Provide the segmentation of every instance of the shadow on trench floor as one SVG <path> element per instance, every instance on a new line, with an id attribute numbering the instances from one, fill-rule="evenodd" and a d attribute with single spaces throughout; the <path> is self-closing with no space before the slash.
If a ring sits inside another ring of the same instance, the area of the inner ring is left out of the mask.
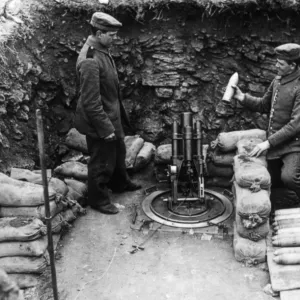
<path id="1" fill-rule="evenodd" d="M 263 289 L 269 281 L 269 275 L 265 264 L 258 267 L 247 267 L 235 260 L 232 245 L 232 236 L 228 235 L 221 238 L 203 239 L 203 234 L 193 233 L 185 231 L 144 230 L 140 231 L 135 229 L 131 225 L 133 204 L 139 204 L 138 212 L 141 213 L 140 205 L 145 196 L 142 191 L 113 195 L 113 202 L 120 205 L 121 211 L 118 215 L 103 215 L 94 210 L 88 208 L 87 215 L 81 217 L 75 222 L 74 226 L 63 238 L 59 245 L 58 254 L 59 258 L 56 262 L 57 277 L 60 299 L 69 300 L 120 300 L 124 299 L 162 300 L 166 299 L 179 300 L 264 300 L 273 298 L 264 293 Z M 51 285 L 49 281 L 43 285 L 39 299 L 43 300 L 50 299 L 52 294 Z M 144 249 L 131 254 L 134 245 L 143 244 Z M 143 179 L 139 181 L 148 187 L 150 186 Z"/>

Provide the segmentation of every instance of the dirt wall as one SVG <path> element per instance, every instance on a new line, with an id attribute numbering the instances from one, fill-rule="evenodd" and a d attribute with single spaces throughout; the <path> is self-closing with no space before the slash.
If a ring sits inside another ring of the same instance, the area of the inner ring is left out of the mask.
<path id="1" fill-rule="evenodd" d="M 275 75 L 274 61 L 274 47 L 285 42 L 300 42 L 299 32 L 300 23 L 296 10 L 265 10 L 252 6 L 246 10 L 234 7 L 215 13 L 192 3 L 184 3 L 170 1 L 169 5 L 157 6 L 139 11 L 135 10 L 107 7 L 108 11 L 120 20 L 124 25 L 120 32 L 120 38 L 112 51 L 118 67 L 124 104 L 137 131 L 146 140 L 158 144 L 170 142 L 172 120 L 178 118 L 181 111 L 192 111 L 195 118 L 203 120 L 206 143 L 212 141 L 220 131 L 227 131 L 251 128 L 266 128 L 268 116 L 247 111 L 233 104 L 233 108 L 223 107 L 220 101 L 229 78 L 235 72 L 239 72 L 241 89 L 258 96 L 262 95 Z M 89 33 L 88 21 L 93 11 L 66 6 L 61 0 L 54 4 L 41 6 L 32 14 L 30 19 L 23 20 L 27 30 L 18 29 L 16 38 L 5 41 L 5 63 L 0 70 L 0 146 L 1 156 L 0 169 L 6 170 L 15 165 L 33 168 L 38 162 L 35 123 L 35 108 L 41 108 L 44 116 L 48 162 L 50 167 L 58 163 L 61 156 L 68 151 L 63 145 L 64 136 L 73 125 L 73 117 L 78 95 L 76 80 L 75 65 L 78 53 Z"/>

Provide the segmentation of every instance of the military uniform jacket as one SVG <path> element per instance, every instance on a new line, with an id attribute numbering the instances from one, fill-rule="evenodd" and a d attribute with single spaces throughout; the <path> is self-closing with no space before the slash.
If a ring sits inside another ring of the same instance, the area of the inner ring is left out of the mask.
<path id="1" fill-rule="evenodd" d="M 120 100 L 119 81 L 115 64 L 107 48 L 103 47 L 93 36 L 89 36 L 80 53 L 77 61 L 76 68 L 80 83 L 80 94 L 75 115 L 75 126 L 78 131 L 83 134 L 91 137 L 97 139 L 106 137 L 113 133 L 118 137 L 124 138 L 124 134 L 121 120 L 123 117 L 128 124 L 129 122 L 122 104 Z"/>
<path id="2" fill-rule="evenodd" d="M 300 70 L 298 70 L 293 73 L 283 77 L 277 76 L 272 82 L 267 91 L 262 98 L 259 98 L 246 94 L 243 104 L 252 110 L 264 113 L 270 113 L 269 124 L 267 132 L 267 137 L 271 147 L 268 151 L 267 158 L 270 159 L 274 159 L 279 158 L 285 154 L 296 152 L 300 152 Z"/>

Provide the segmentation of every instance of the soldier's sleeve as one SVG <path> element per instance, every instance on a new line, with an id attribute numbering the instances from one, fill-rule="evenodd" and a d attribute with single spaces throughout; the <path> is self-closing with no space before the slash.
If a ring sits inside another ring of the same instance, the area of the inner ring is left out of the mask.
<path id="1" fill-rule="evenodd" d="M 263 96 L 264 97 L 257 97 L 251 96 L 249 93 L 245 94 L 245 98 L 243 102 L 244 107 L 245 106 L 251 110 L 263 113 L 269 113 L 271 108 L 272 99 L 273 87 L 274 81 L 273 81 L 268 88 L 266 92 Z"/>
<path id="2" fill-rule="evenodd" d="M 115 131 L 114 127 L 105 111 L 103 109 L 103 105 L 101 99 L 100 89 L 99 74 L 100 71 L 99 66 L 93 59 L 85 59 L 79 64 L 78 68 L 80 79 L 80 90 L 81 94 L 82 104 L 84 111 L 88 117 L 92 125 L 95 129 L 99 137 L 102 138 L 107 137 Z"/>
<path id="3" fill-rule="evenodd" d="M 296 135 L 300 133 L 300 125 L 299 127 L 300 121 L 300 89 L 299 87 L 295 93 L 295 98 L 294 105 L 290 121 L 278 131 L 270 136 L 269 137 L 268 139 L 271 146 L 275 146 L 285 142 L 296 136 Z"/>

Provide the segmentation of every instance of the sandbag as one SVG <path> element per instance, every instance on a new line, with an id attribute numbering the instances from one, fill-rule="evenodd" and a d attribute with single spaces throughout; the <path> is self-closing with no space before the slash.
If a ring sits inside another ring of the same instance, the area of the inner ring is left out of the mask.
<path id="1" fill-rule="evenodd" d="M 79 201 L 85 197 L 83 195 L 79 193 L 71 187 L 69 187 L 69 190 L 67 196 L 68 198 L 74 200 Z"/>
<path id="2" fill-rule="evenodd" d="M 271 180 L 270 175 L 266 167 L 259 163 L 255 159 L 242 155 L 238 155 L 234 157 L 234 167 L 233 165 L 234 172 L 234 176 L 236 181 L 241 187 L 248 188 L 253 192 L 257 192 L 263 189 L 269 189 L 271 184 Z"/>
<path id="3" fill-rule="evenodd" d="M 29 182 L 41 185 L 43 185 L 42 176 L 41 171 L 39 170 L 31 171 L 26 169 L 16 168 L 12 168 L 11 171 L 11 178 L 15 179 Z M 48 187 L 50 187 L 57 193 L 64 196 L 68 193 L 68 189 L 65 183 L 61 180 L 57 178 L 52 177 L 51 174 L 51 170 L 47 170 Z"/>
<path id="4" fill-rule="evenodd" d="M 59 166 L 55 168 L 54 172 L 63 176 L 69 177 L 73 177 L 76 179 L 83 180 L 87 180 L 88 176 L 88 172 L 87 165 L 81 164 L 83 163 L 72 161 L 68 161 L 70 162 L 66 162 Z"/>
<path id="5" fill-rule="evenodd" d="M 217 177 L 208 178 L 210 177 L 205 177 L 205 186 L 215 187 L 230 188 L 232 185 L 232 177 L 221 177 L 215 176 Z"/>
<path id="6" fill-rule="evenodd" d="M 234 173 L 233 172 L 233 168 L 228 166 L 218 166 L 211 162 L 208 162 L 207 165 L 207 175 L 210 177 L 215 177 L 213 176 L 222 177 L 232 177 Z"/>
<path id="7" fill-rule="evenodd" d="M 86 209 L 83 208 L 78 202 L 74 201 L 73 205 L 70 206 L 71 209 L 75 217 L 77 217 L 79 215 L 85 215 L 86 213 Z"/>
<path id="8" fill-rule="evenodd" d="M 239 140 L 244 139 L 254 138 L 258 138 L 264 141 L 266 140 L 266 131 L 259 129 L 250 129 L 248 130 L 226 132 L 224 132 L 220 133 L 215 141 L 213 141 L 211 145 L 213 149 L 214 148 L 219 147 L 221 151 L 226 152 L 228 152 L 236 149 L 236 145 Z"/>
<path id="9" fill-rule="evenodd" d="M 218 166 L 225 166 L 232 167 L 233 163 L 233 159 L 236 154 L 236 152 L 235 151 L 227 153 L 222 152 L 218 149 L 220 148 L 216 148 L 213 152 L 212 157 L 213 158 L 211 158 L 214 164 Z"/>
<path id="10" fill-rule="evenodd" d="M 76 220 L 76 217 L 72 209 L 68 209 L 62 212 L 61 213 L 62 216 L 67 223 L 71 223 Z"/>
<path id="11" fill-rule="evenodd" d="M 236 215 L 236 221 L 237 233 L 242 237 L 256 242 L 266 237 L 268 234 L 270 230 L 269 222 L 266 222 L 257 226 L 254 228 L 245 228 L 242 222 L 242 218 L 237 214 Z"/>
<path id="12" fill-rule="evenodd" d="M 172 151 L 172 145 L 170 144 L 164 144 L 166 145 L 161 145 L 158 147 L 157 147 L 154 159 L 154 162 L 157 164 L 169 164 L 171 163 Z"/>
<path id="13" fill-rule="evenodd" d="M 271 203 L 269 197 L 269 191 L 265 190 L 260 190 L 259 192 L 253 193 L 249 190 L 245 188 L 240 187 L 236 181 L 233 184 L 233 191 L 234 197 L 236 204 L 236 211 L 238 215 L 242 218 L 241 222 L 246 229 L 250 229 L 255 228 L 268 221 L 271 210 Z"/>
<path id="14" fill-rule="evenodd" d="M 82 152 L 75 150 L 71 149 L 67 154 L 62 157 L 61 161 L 64 162 L 73 161 L 77 161 L 82 162 L 83 159 L 84 161 L 84 154 Z"/>
<path id="15" fill-rule="evenodd" d="M 28 241 L 37 239 L 46 234 L 47 230 L 45 226 L 42 221 L 36 218 L 16 217 L 10 218 L 0 218 L 0 242 L 5 241 Z"/>
<path id="16" fill-rule="evenodd" d="M 38 257 L 22 256 L 9 256 L 5 257 L 1 257 L 0 260 L 0 268 L 4 270 L 8 273 L 29 273 L 40 274 L 44 271 L 48 264 L 47 259 L 43 256 Z"/>
<path id="17" fill-rule="evenodd" d="M 46 251 L 48 244 L 48 240 L 46 236 L 44 236 L 39 239 L 32 241 L 20 242 L 16 241 L 6 242 L 1 242 L 0 245 L 0 257 L 13 256 L 41 256 Z"/>
<path id="18" fill-rule="evenodd" d="M 20 216 L 37 218 L 43 220 L 45 219 L 45 209 L 44 205 L 40 205 L 42 206 L 28 207 L 1 207 L 0 205 L 0 217 L 11 217 Z M 50 204 L 50 214 L 53 216 L 60 212 L 64 209 L 65 205 L 65 203 L 61 202 L 56 203 L 55 201 L 52 201 L 48 204 Z"/>
<path id="19" fill-rule="evenodd" d="M 17 168 L 13 167 L 11 170 L 10 177 L 14 179 L 36 183 L 42 181 L 42 175 L 40 170 L 33 170 L 33 171 L 26 169 L 21 168 Z M 52 176 L 52 171 L 51 169 L 47 169 L 46 172 L 47 179 L 50 179 Z"/>
<path id="20" fill-rule="evenodd" d="M 266 261 L 266 256 L 267 250 L 266 239 L 262 239 L 256 242 L 244 238 L 239 236 L 237 232 L 236 225 L 235 223 L 234 226 L 234 236 L 233 243 L 234 255 L 237 261 L 246 263 L 248 265 L 257 265 L 258 263 L 262 263 Z"/>
<path id="21" fill-rule="evenodd" d="M 13 280 L 17 284 L 20 289 L 25 289 L 37 286 L 39 283 L 39 275 L 35 274 L 20 273 L 20 274 L 15 273 L 13 274 L 8 274 L 8 277 Z"/>
<path id="22" fill-rule="evenodd" d="M 134 167 L 134 168 L 136 171 L 141 169 L 145 167 L 151 160 L 155 153 L 156 149 L 156 148 L 153 144 L 145 141 L 142 147 L 138 153 L 135 160 Z"/>
<path id="23" fill-rule="evenodd" d="M 68 209 L 65 211 L 63 211 L 54 216 L 51 221 L 52 233 L 59 233 L 63 230 L 68 229 L 71 227 L 69 223 L 73 222 L 76 218 L 73 213 L 72 209 Z"/>
<path id="24" fill-rule="evenodd" d="M 11 178 L 0 172 L 0 206 L 18 207 L 31 206 L 35 206 L 40 205 L 44 203 L 43 186 L 36 184 L 22 181 Z M 54 201 L 56 198 L 56 193 L 50 186 L 48 189 L 49 201 Z"/>
<path id="25" fill-rule="evenodd" d="M 88 152 L 86 140 L 86 136 L 80 133 L 74 128 L 72 128 L 67 134 L 66 136 L 65 143 L 69 148 L 75 149 L 85 153 L 89 153 Z"/>
<path id="26" fill-rule="evenodd" d="M 172 144 L 165 144 L 158 147 L 157 147 L 154 159 L 155 164 L 170 164 L 172 161 Z M 203 157 L 203 161 L 206 162 L 209 145 L 203 145 L 202 150 Z"/>
<path id="27" fill-rule="evenodd" d="M 83 197 L 85 197 L 87 192 L 87 185 L 84 183 L 80 181 L 72 179 L 66 179 L 68 178 L 64 179 L 64 180 L 69 188 L 71 187 L 74 190 L 78 193 Z"/>
<path id="28" fill-rule="evenodd" d="M 126 152 L 125 163 L 127 169 L 129 169 L 134 168 L 134 166 L 137 155 L 142 148 L 144 144 L 144 139 L 143 139 L 138 135 L 134 135 L 136 136 L 126 136 L 124 140 L 126 148 Z"/>
<path id="29" fill-rule="evenodd" d="M 263 140 L 258 138 L 249 138 L 245 139 L 242 139 L 238 141 L 236 145 L 237 149 L 237 154 L 240 154 L 249 155 L 251 151 L 255 148 L 255 146 L 263 142 Z"/>

